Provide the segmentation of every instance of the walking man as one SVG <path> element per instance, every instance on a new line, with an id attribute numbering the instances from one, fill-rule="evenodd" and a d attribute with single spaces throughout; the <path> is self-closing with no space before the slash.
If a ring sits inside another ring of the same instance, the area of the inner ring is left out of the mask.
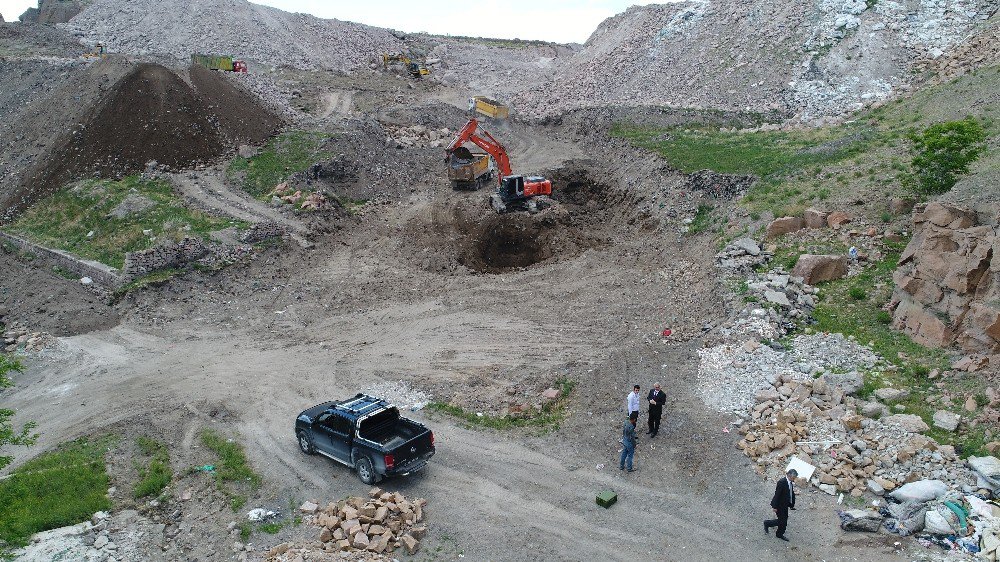
<path id="1" fill-rule="evenodd" d="M 638 419 L 640 394 L 640 387 L 637 383 L 633 388 L 633 391 L 627 396 L 626 407 L 626 414 L 631 417 L 634 414 Z"/>
<path id="2" fill-rule="evenodd" d="M 793 481 L 798 475 L 796 470 L 790 468 L 784 478 L 780 479 L 777 483 L 774 495 L 771 500 L 770 504 L 776 515 L 777 519 L 765 520 L 764 525 L 765 533 L 768 533 L 770 527 L 777 527 L 776 533 L 776 537 L 787 542 L 788 540 L 784 535 L 787 526 L 788 514 L 788 510 L 795 510 L 795 497 Z"/>
<path id="3" fill-rule="evenodd" d="M 620 460 L 620 470 L 627 469 L 628 473 L 633 471 L 633 460 L 636 442 L 635 428 L 637 423 L 638 413 L 634 411 L 624 423 L 623 429 L 622 442 L 623 448 Z"/>
<path id="4" fill-rule="evenodd" d="M 662 392 L 660 383 L 655 383 L 653 388 L 649 393 L 647 397 L 649 403 L 648 418 L 648 429 L 647 433 L 654 437 L 658 434 L 662 413 L 662 408 L 666 401 L 665 394 Z"/>

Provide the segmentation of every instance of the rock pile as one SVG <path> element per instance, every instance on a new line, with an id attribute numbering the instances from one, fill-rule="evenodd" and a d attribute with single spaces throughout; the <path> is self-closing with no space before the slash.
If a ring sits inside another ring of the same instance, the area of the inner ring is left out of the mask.
<path id="1" fill-rule="evenodd" d="M 449 128 L 443 128 L 437 129 L 418 124 L 407 127 L 397 127 L 385 126 L 388 134 L 387 142 L 399 148 L 428 147 L 435 148 L 444 147 L 450 143 L 454 134 Z"/>
<path id="2" fill-rule="evenodd" d="M 32 352 L 37 352 L 41 351 L 55 343 L 55 338 L 46 332 L 36 332 L 32 331 L 25 326 L 18 323 L 13 323 L 6 327 L 3 333 L 2 342 L 3 343 L 2 350 L 6 353 L 12 353 L 17 351 Z"/>
<path id="3" fill-rule="evenodd" d="M 741 345 L 721 345 L 699 351 L 699 392 L 706 404 L 721 411 L 745 412 L 760 404 L 761 391 L 766 396 L 773 396 L 772 387 L 795 381 L 808 382 L 813 376 L 821 376 L 832 387 L 838 388 L 841 396 L 858 390 L 862 385 L 862 377 L 859 371 L 871 368 L 879 362 L 877 356 L 852 340 L 840 334 L 797 335 L 792 341 L 792 351 L 786 352 L 776 350 L 750 339 Z M 780 397 L 774 396 L 774 402 L 780 401 Z"/>
<path id="4" fill-rule="evenodd" d="M 1000 354 L 1000 276 L 1000 262 L 994 257 L 1000 254 L 1000 239 L 996 224 L 981 224 L 975 211 L 940 202 L 916 206 L 913 215 L 914 235 L 901 257 L 893 279 L 896 285 L 893 297 L 894 325 L 924 345 L 943 347 L 956 343 L 967 351 Z"/>
<path id="5" fill-rule="evenodd" d="M 165 54 L 186 62 L 192 53 L 220 53 L 273 67 L 288 67 L 306 70 L 348 70 L 367 66 L 378 53 L 404 50 L 402 42 L 387 30 L 338 20 L 327 20 L 300 13 L 290 13 L 241 0 L 201 0 L 193 10 L 189 1 L 177 0 L 102 0 L 90 4 L 65 27 L 90 42 L 102 42 L 110 52 L 137 55 Z"/>
<path id="6" fill-rule="evenodd" d="M 745 274 L 760 266 L 764 265 L 774 256 L 769 252 L 764 251 L 758 243 L 750 238 L 741 238 L 729 243 L 724 249 L 715 256 L 715 263 L 717 267 L 739 274 Z"/>
<path id="7" fill-rule="evenodd" d="M 392 561 L 390 554 L 399 548 L 412 555 L 419 551 L 421 541 L 427 533 L 427 526 L 423 523 L 426 500 L 420 499 L 409 500 L 398 492 L 390 493 L 376 487 L 371 489 L 368 498 L 352 497 L 337 503 L 330 502 L 324 509 L 315 502 L 304 502 L 299 511 L 306 515 L 306 521 L 320 527 L 318 544 L 299 546 L 289 543 L 276 546 L 267 553 L 267 561 L 286 562 L 294 560 L 351 560 Z"/>
<path id="8" fill-rule="evenodd" d="M 772 386 L 757 393 L 749 417 L 738 429 L 744 438 L 736 445 L 762 467 L 784 468 L 789 458 L 795 456 L 818 467 L 810 482 L 830 495 L 842 492 L 858 497 L 867 492 L 881 495 L 905 483 L 926 479 L 935 479 L 966 486 L 969 492 L 976 481 L 950 446 L 942 446 L 915 431 L 926 427 L 915 426 L 907 416 L 893 416 L 880 420 L 868 418 L 858 414 L 858 410 L 868 411 L 864 402 L 851 396 L 860 385 L 845 384 L 835 375 L 827 374 L 814 379 L 783 375 Z"/>
<path id="9" fill-rule="evenodd" d="M 993 0 L 906 2 L 866 2 L 862 0 L 824 0 L 816 2 L 777 2 L 773 0 L 756 0 L 742 3 L 693 1 L 635 7 L 604 21 L 572 59 L 561 65 L 552 83 L 543 88 L 526 89 L 514 96 L 514 104 L 523 114 L 555 114 L 570 109 L 613 105 L 712 108 L 740 111 L 796 113 L 805 121 L 845 113 L 889 96 L 903 86 L 913 64 L 920 59 L 937 57 L 964 39 L 966 34 L 998 11 Z"/>
<path id="10" fill-rule="evenodd" d="M 794 328 L 796 323 L 810 318 L 816 305 L 816 299 L 817 289 L 804 283 L 803 278 L 787 274 L 779 269 L 763 274 L 752 274 L 746 285 L 750 294 L 755 296 L 760 302 L 770 305 L 768 313 L 781 329 L 787 332 Z"/>
<path id="11" fill-rule="evenodd" d="M 703 192 L 717 199 L 734 200 L 742 197 L 757 179 L 755 176 L 745 175 L 722 174 L 709 170 L 701 170 L 688 174 L 685 189 Z"/>

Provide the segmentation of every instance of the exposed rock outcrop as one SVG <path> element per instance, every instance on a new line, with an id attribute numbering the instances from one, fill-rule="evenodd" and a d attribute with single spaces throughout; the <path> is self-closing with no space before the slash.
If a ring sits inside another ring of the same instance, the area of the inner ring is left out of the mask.
<path id="1" fill-rule="evenodd" d="M 34 23 L 49 24 L 66 23 L 76 15 L 80 13 L 82 9 L 81 4 L 76 0 L 39 0 L 39 4 L 38 8 L 30 8 L 23 13 L 20 17 L 20 21 L 26 23 Z"/>
<path id="2" fill-rule="evenodd" d="M 976 212 L 947 203 L 933 202 L 913 209 L 914 236 L 902 255 L 894 279 L 896 286 L 893 300 L 895 305 L 894 324 L 922 344 L 938 347 L 956 344 L 968 351 L 1000 354 L 1000 259 L 994 259 L 1000 247 L 996 216 L 990 218 L 992 224 L 981 224 Z"/>

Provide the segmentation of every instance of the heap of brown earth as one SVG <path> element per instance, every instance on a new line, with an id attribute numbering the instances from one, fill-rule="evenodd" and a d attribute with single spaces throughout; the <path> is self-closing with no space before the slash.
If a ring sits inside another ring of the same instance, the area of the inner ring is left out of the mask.
<path id="1" fill-rule="evenodd" d="M 337 503 L 330 502 L 325 508 L 320 508 L 317 502 L 308 501 L 300 507 L 300 511 L 308 516 L 307 521 L 320 527 L 318 544 L 299 546 L 287 542 L 272 548 L 266 557 L 270 561 L 280 562 L 304 559 L 308 553 L 310 560 L 325 560 L 323 553 L 331 555 L 330 559 L 345 559 L 382 560 L 393 560 L 387 555 L 402 547 L 409 554 L 416 554 L 427 531 L 426 525 L 422 525 L 426 500 L 420 499 L 409 500 L 398 492 L 390 493 L 376 487 L 369 491 L 370 498 L 352 497 Z M 351 559 L 351 554 L 362 555 Z"/>

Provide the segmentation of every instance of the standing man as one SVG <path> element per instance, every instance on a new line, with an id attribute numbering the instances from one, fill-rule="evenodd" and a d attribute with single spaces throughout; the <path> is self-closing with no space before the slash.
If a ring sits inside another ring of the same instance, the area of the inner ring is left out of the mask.
<path id="1" fill-rule="evenodd" d="M 649 393 L 647 397 L 649 403 L 648 420 L 648 429 L 647 433 L 654 437 L 657 435 L 662 414 L 662 408 L 666 401 L 665 394 L 662 392 L 660 383 L 655 383 L 653 388 Z"/>
<path id="2" fill-rule="evenodd" d="M 776 533 L 776 537 L 787 542 L 788 540 L 784 535 L 787 526 L 788 514 L 789 509 L 795 510 L 795 496 L 793 482 L 798 475 L 796 470 L 790 468 L 784 478 L 780 479 L 777 483 L 775 492 L 770 504 L 775 513 L 777 518 L 772 520 L 765 520 L 764 525 L 766 535 L 771 527 L 777 527 Z"/>
<path id="3" fill-rule="evenodd" d="M 626 414 L 631 417 L 634 414 L 638 419 L 640 394 L 640 387 L 637 383 L 633 388 L 633 391 L 627 396 L 626 407 Z"/>
<path id="4" fill-rule="evenodd" d="M 627 472 L 633 472 L 633 460 L 636 442 L 635 430 L 638 414 L 634 411 L 624 423 L 623 429 L 622 442 L 623 448 L 620 460 L 620 470 L 625 470 L 627 465 Z"/>

